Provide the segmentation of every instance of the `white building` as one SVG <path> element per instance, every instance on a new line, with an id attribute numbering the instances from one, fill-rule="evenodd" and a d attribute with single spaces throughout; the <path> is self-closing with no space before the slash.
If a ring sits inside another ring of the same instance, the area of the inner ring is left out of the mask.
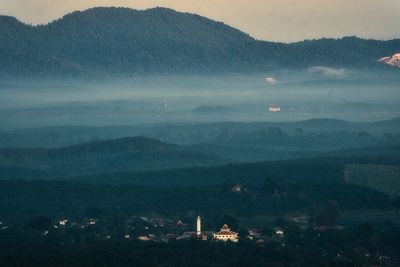
<path id="1" fill-rule="evenodd" d="M 270 112 L 276 113 L 281 111 L 281 108 L 279 107 L 274 107 L 270 106 L 269 109 Z"/>
<path id="2" fill-rule="evenodd" d="M 196 222 L 196 233 L 197 237 L 200 237 L 201 235 L 201 218 L 202 217 L 198 216 Z"/>
<path id="3" fill-rule="evenodd" d="M 60 220 L 59 221 L 59 225 L 62 226 L 66 226 L 69 221 L 68 219 L 62 219 Z"/>
<path id="4" fill-rule="evenodd" d="M 214 239 L 217 240 L 226 242 L 229 241 L 234 242 L 238 242 L 238 233 L 230 230 L 230 228 L 226 225 L 228 224 L 224 224 L 224 225 L 220 230 L 220 231 L 214 234 L 213 235 Z"/>
<path id="5" fill-rule="evenodd" d="M 152 239 L 150 237 L 146 236 L 140 236 L 139 235 L 138 240 L 143 241 L 151 241 Z"/>
<path id="6" fill-rule="evenodd" d="M 209 239 L 210 240 L 214 233 L 209 231 L 202 231 L 201 226 L 201 218 L 199 215 L 196 220 L 196 231 L 190 232 L 184 232 L 183 235 L 177 238 L 178 240 L 181 239 L 189 239 L 194 238 L 205 241 Z"/>

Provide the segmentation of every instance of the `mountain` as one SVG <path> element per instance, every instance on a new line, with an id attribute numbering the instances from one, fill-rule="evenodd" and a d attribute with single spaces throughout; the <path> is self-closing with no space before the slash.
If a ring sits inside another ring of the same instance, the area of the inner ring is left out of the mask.
<path id="1" fill-rule="evenodd" d="M 224 162 L 212 155 L 202 152 L 198 152 L 192 149 L 164 143 L 157 140 L 143 137 L 128 137 L 126 138 L 93 142 L 61 148 L 4 148 L 0 149 L 0 178 L 21 178 L 18 176 L 33 178 L 40 177 L 53 177 L 59 175 L 64 175 L 71 176 L 78 175 L 120 171 L 140 171 L 145 170 L 177 168 L 193 166 L 215 165 Z"/>
<path id="2" fill-rule="evenodd" d="M 93 8 L 82 12 L 74 12 L 46 25 L 30 26 L 18 21 L 14 17 L 0 16 L 0 77 L 57 77 L 80 76 L 95 77 L 107 75 L 111 76 L 115 75 L 188 73 L 243 72 L 263 71 L 279 68 L 300 68 L 316 66 L 327 66 L 363 68 L 378 67 L 385 67 L 375 61 L 381 57 L 400 52 L 400 40 L 382 41 L 360 39 L 352 36 L 340 39 L 330 39 L 310 40 L 289 44 L 268 42 L 257 40 L 247 34 L 224 24 L 197 15 L 177 12 L 167 8 L 155 8 L 142 11 L 125 8 Z"/>
<path id="3" fill-rule="evenodd" d="M 331 137 L 327 142 L 339 150 L 338 145 L 342 144 L 341 148 L 352 147 L 358 143 L 357 139 L 360 132 L 365 132 L 377 137 L 382 137 L 387 133 L 395 134 L 400 132 L 400 117 L 389 120 L 359 123 L 333 119 L 315 119 L 293 122 L 239 122 L 197 123 L 177 123 L 142 125 L 129 125 L 96 127 L 84 126 L 61 126 L 38 128 L 31 128 L 8 131 L 0 131 L 0 148 L 11 147 L 21 148 L 26 147 L 65 147 L 83 143 L 90 143 L 94 140 L 118 139 L 133 136 L 143 136 L 158 139 L 164 142 L 183 145 L 194 145 L 208 143 L 215 144 L 231 140 L 241 145 L 243 140 L 235 139 L 235 136 L 251 140 L 252 136 L 259 137 L 270 129 L 279 128 L 290 138 L 298 128 L 311 135 L 310 143 L 304 143 L 304 139 L 300 144 L 308 146 L 322 142 L 321 133 L 327 138 Z M 281 139 L 288 148 L 293 147 L 293 143 L 288 143 L 286 138 Z M 375 143 L 366 143 L 362 142 L 363 146 L 378 145 Z M 265 139 L 260 138 L 260 142 L 266 147 Z"/>
<path id="4" fill-rule="evenodd" d="M 400 69 L 400 53 L 398 53 L 390 57 L 385 57 L 378 60 L 378 62 L 381 62 L 395 67 L 399 67 Z"/>
<path id="5" fill-rule="evenodd" d="M 246 184 L 263 184 L 267 178 L 274 180 L 283 178 L 288 182 L 321 183 L 338 183 L 343 182 L 344 168 L 346 164 L 366 164 L 389 165 L 398 166 L 400 162 L 400 146 L 389 146 L 387 147 L 371 147 L 343 150 L 328 152 L 318 152 L 303 158 L 284 160 L 234 163 L 218 166 L 206 166 L 149 171 L 131 172 L 120 172 L 71 177 L 60 179 L 84 182 L 97 183 L 105 183 L 122 184 L 127 183 L 150 186 L 161 186 L 165 187 L 174 186 L 199 186 L 219 184 L 229 180 L 233 183 Z"/>

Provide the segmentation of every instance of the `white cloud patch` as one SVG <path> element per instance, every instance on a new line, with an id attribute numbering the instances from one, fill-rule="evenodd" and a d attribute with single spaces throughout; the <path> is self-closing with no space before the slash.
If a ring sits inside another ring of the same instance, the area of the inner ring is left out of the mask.
<path id="1" fill-rule="evenodd" d="M 263 80 L 267 83 L 271 85 L 275 85 L 277 82 L 277 80 L 271 77 L 264 77 Z"/>
<path id="2" fill-rule="evenodd" d="M 312 73 L 318 73 L 323 75 L 327 77 L 336 78 L 341 78 L 346 76 L 346 69 L 342 68 L 337 68 L 322 66 L 316 66 L 308 69 L 309 72 Z"/>

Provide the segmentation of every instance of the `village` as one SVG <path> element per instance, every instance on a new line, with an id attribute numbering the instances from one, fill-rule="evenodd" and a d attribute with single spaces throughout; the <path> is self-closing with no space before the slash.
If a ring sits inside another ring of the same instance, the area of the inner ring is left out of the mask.
<path id="1" fill-rule="evenodd" d="M 246 240 L 261 245 L 271 242 L 283 243 L 287 237 L 286 228 L 290 230 L 290 234 L 294 235 L 305 231 L 311 227 L 315 232 L 323 232 L 333 230 L 344 230 L 343 226 L 335 224 L 328 225 L 315 225 L 309 215 L 301 214 L 293 214 L 282 217 L 278 216 L 254 225 L 250 225 L 231 215 L 225 215 L 220 218 L 205 218 L 206 225 L 200 215 L 180 216 L 168 217 L 153 213 L 123 217 L 112 217 L 94 214 L 98 213 L 95 208 L 92 214 L 79 218 L 65 216 L 54 219 L 46 216 L 34 216 L 23 226 L 44 236 L 63 234 L 71 235 L 79 240 L 91 239 L 100 240 L 134 240 L 146 242 L 160 242 L 167 243 L 173 241 L 192 240 L 235 243 Z M 248 188 L 240 184 L 235 184 L 228 189 L 232 194 L 239 195 L 248 192 Z M 0 221 L 0 232 L 20 228 L 20 225 L 8 224 Z M 280 197 L 276 191 L 273 196 Z M 319 212 L 325 213 L 325 209 Z M 330 214 L 333 216 L 337 216 L 337 214 Z"/>
<path id="2" fill-rule="evenodd" d="M 381 229 L 376 228 L 368 224 L 363 224 L 356 228 L 342 225 L 333 221 L 314 221 L 317 219 L 321 220 L 323 214 L 331 217 L 336 214 L 331 207 L 306 214 L 302 213 L 296 213 L 265 217 L 256 223 L 250 217 L 246 219 L 224 214 L 215 216 L 193 211 L 187 211 L 186 215 L 176 216 L 161 215 L 153 212 L 127 216 L 102 214 L 95 216 L 99 211 L 88 209 L 84 217 L 54 216 L 53 218 L 45 216 L 35 216 L 19 221 L 8 222 L 4 217 L 0 219 L 0 236 L 5 239 L 17 234 L 27 240 L 37 240 L 45 243 L 49 242 L 61 247 L 66 247 L 74 245 L 83 246 L 95 243 L 106 246 L 116 244 L 146 248 L 153 246 L 170 246 L 178 250 L 180 246 L 191 244 L 198 246 L 216 246 L 220 248 L 225 246 L 238 248 L 249 245 L 256 251 L 260 249 L 270 250 L 275 249 L 282 250 L 295 248 L 300 250 L 300 246 L 311 245 L 319 246 L 317 242 L 327 242 L 326 246 L 332 242 L 341 242 L 344 237 L 351 243 L 350 251 L 343 250 L 338 244 L 333 255 L 330 246 L 318 249 L 322 257 L 327 257 L 338 262 L 352 260 L 352 253 L 358 253 L 362 258 L 379 262 L 383 266 L 397 266 L 399 262 L 398 258 L 386 253 L 377 252 L 372 254 L 364 250 L 358 243 L 351 241 L 354 235 L 361 235 L 370 238 L 378 234 L 383 237 L 395 228 L 388 228 L 381 233 Z M 235 184 L 230 190 L 236 195 L 249 189 Z"/>
<path id="3" fill-rule="evenodd" d="M 154 215 L 148 217 L 142 216 L 134 216 L 128 219 L 119 222 L 112 220 L 93 218 L 86 218 L 80 222 L 69 219 L 63 218 L 46 225 L 45 218 L 34 218 L 30 226 L 34 228 L 44 236 L 49 236 L 58 232 L 81 234 L 81 237 L 88 236 L 98 239 L 110 240 L 112 239 L 119 240 L 123 239 L 128 240 L 136 240 L 146 242 L 162 242 L 167 243 L 171 241 L 188 240 L 193 240 L 237 243 L 241 239 L 252 241 L 258 244 L 262 244 L 271 241 L 282 241 L 285 233 L 283 228 L 278 227 L 274 228 L 267 234 L 259 229 L 251 228 L 246 230 L 245 234 L 234 231 L 230 228 L 228 224 L 221 225 L 220 229 L 216 231 L 205 230 L 202 224 L 202 219 L 199 215 L 191 222 L 185 222 L 178 218 L 170 219 Z M 7 230 L 12 227 L 0 222 L 1 230 Z"/>
<path id="4" fill-rule="evenodd" d="M 225 222 L 219 229 L 206 229 L 202 224 L 202 216 L 197 216 L 191 221 L 185 221 L 179 218 L 167 218 L 152 214 L 148 216 L 133 216 L 127 219 L 107 218 L 85 218 L 81 220 L 77 220 L 66 218 L 61 218 L 54 221 L 47 217 L 37 216 L 32 218 L 24 227 L 34 231 L 44 237 L 48 237 L 60 235 L 69 235 L 73 238 L 72 243 L 89 239 L 100 240 L 135 240 L 143 242 L 158 242 L 167 243 L 173 241 L 194 240 L 216 242 L 225 242 L 236 243 L 245 240 L 260 245 L 270 242 L 279 242 L 283 244 L 285 239 L 285 227 L 271 227 L 266 231 L 265 229 L 251 228 L 245 229 L 241 228 L 235 231 Z M 291 217 L 291 224 L 303 229 L 307 227 L 307 216 Z M 16 229 L 20 226 L 0 222 L 0 231 L 11 231 Z M 317 231 L 325 231 L 325 228 L 316 228 Z"/>

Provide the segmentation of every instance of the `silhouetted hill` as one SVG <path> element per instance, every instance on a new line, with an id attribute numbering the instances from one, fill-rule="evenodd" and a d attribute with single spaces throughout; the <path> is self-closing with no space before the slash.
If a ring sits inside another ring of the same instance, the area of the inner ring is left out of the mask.
<path id="1" fill-rule="evenodd" d="M 400 118 L 395 118 L 387 120 L 376 122 L 375 123 L 375 124 L 381 127 L 384 126 L 399 126 L 400 124 Z"/>
<path id="2" fill-rule="evenodd" d="M 224 24 L 197 15 L 177 12 L 171 9 L 157 8 L 141 11 L 125 8 L 94 8 L 81 12 L 74 12 L 46 25 L 30 26 L 22 23 L 11 17 L 0 16 L 0 75 L 11 77 L 53 77 L 143 74 L 166 73 L 199 73 L 263 71 L 275 68 L 301 68 L 319 65 L 368 68 L 372 67 L 391 68 L 375 62 L 380 58 L 400 51 L 400 40 L 385 41 L 365 40 L 353 37 L 338 39 L 321 39 L 288 44 L 259 41 L 240 31 Z"/>
<path id="3" fill-rule="evenodd" d="M 272 161 L 239 163 L 217 166 L 193 167 L 188 168 L 139 172 L 123 172 L 100 174 L 65 179 L 83 182 L 102 183 L 114 183 L 116 184 L 127 183 L 156 186 L 182 186 L 209 185 L 221 183 L 228 180 L 232 183 L 261 184 L 267 179 L 277 180 L 284 179 L 288 182 L 321 183 L 326 184 L 343 182 L 344 166 L 347 164 L 372 164 L 393 165 L 398 166 L 400 162 L 400 146 L 394 146 L 390 147 L 372 147 L 356 149 L 351 149 L 329 152 L 319 152 L 311 153 L 308 157 L 297 159 Z"/>
<path id="4" fill-rule="evenodd" d="M 199 114 L 222 114 L 232 112 L 232 110 L 233 109 L 222 106 L 214 105 L 202 105 L 198 107 L 197 107 L 192 110 L 192 113 Z"/>
<path id="5" fill-rule="evenodd" d="M 192 149 L 164 143 L 157 140 L 141 137 L 130 137 L 120 139 L 101 141 L 61 148 L 50 149 L 46 148 L 6 148 L 0 149 L 0 170 L 2 170 L 1 178 L 8 178 L 37 177 L 41 174 L 44 177 L 62 175 L 72 176 L 76 175 L 100 173 L 106 172 L 161 169 L 176 168 L 192 166 L 212 165 L 223 162 L 211 155 L 206 153 L 198 152 Z"/>

